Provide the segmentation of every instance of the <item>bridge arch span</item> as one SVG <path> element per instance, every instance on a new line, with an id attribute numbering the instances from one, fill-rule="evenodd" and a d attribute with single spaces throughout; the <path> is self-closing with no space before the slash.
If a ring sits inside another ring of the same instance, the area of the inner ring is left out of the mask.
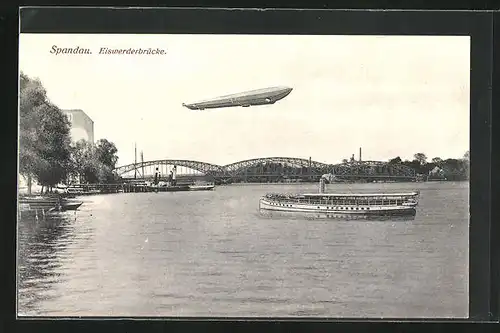
<path id="1" fill-rule="evenodd" d="M 191 160 L 166 159 L 160 160 L 147 161 L 129 164 L 125 165 L 115 168 L 115 172 L 120 176 L 135 170 L 140 171 L 144 168 L 147 167 L 164 166 L 173 165 L 181 167 L 185 167 L 190 169 L 195 170 L 206 175 L 215 176 L 224 176 L 226 173 L 225 169 L 221 166 L 209 163 Z"/>
<path id="2" fill-rule="evenodd" d="M 415 169 L 399 163 L 390 164 L 392 163 L 377 161 L 356 161 L 354 162 L 350 162 L 332 165 L 334 174 L 339 177 L 356 177 L 360 176 L 365 177 L 376 177 L 414 179 L 417 175 Z"/>
<path id="3" fill-rule="evenodd" d="M 328 164 L 303 158 L 283 157 L 265 157 L 245 160 L 222 166 L 205 162 L 190 160 L 168 159 L 148 161 L 125 165 L 115 168 L 115 172 L 120 176 L 136 171 L 140 177 L 145 177 L 146 167 L 150 172 L 146 175 L 150 177 L 155 175 L 155 167 L 160 167 L 160 172 L 164 175 L 169 166 L 183 167 L 220 180 L 235 179 L 235 180 L 248 177 L 258 179 L 265 178 L 277 180 L 283 177 L 315 179 L 323 174 L 333 172 L 340 179 L 364 179 L 368 180 L 385 179 L 405 180 L 416 179 L 417 175 L 415 169 L 400 163 L 392 163 L 377 161 L 356 161 L 338 164 Z M 178 168 L 178 174 L 182 173 Z"/>
<path id="4" fill-rule="evenodd" d="M 264 158 L 257 158 L 245 160 L 233 163 L 223 166 L 227 173 L 232 175 L 236 175 L 248 168 L 261 164 L 272 163 L 278 163 L 290 165 L 297 167 L 307 167 L 311 166 L 311 168 L 316 169 L 324 170 L 326 172 L 331 165 L 319 162 L 312 160 L 302 158 L 282 157 L 266 157 Z"/>

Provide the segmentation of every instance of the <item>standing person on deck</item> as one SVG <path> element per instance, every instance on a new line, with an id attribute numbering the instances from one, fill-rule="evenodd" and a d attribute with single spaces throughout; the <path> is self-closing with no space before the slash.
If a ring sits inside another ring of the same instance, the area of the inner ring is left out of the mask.
<path id="1" fill-rule="evenodd" d="M 155 188 L 154 191 L 157 192 L 158 192 L 159 175 L 158 167 L 157 166 L 154 178 L 154 184 Z"/>
<path id="2" fill-rule="evenodd" d="M 172 172 L 172 185 L 175 186 L 176 184 L 176 166 L 174 165 Z"/>
<path id="3" fill-rule="evenodd" d="M 171 170 L 168 177 L 168 185 L 171 186 L 173 181 L 173 173 Z"/>
<path id="4" fill-rule="evenodd" d="M 159 179 L 158 180 L 159 176 L 158 178 L 159 171 L 158 173 L 158 168 L 157 166 L 154 178 L 154 185 L 158 185 Z"/>

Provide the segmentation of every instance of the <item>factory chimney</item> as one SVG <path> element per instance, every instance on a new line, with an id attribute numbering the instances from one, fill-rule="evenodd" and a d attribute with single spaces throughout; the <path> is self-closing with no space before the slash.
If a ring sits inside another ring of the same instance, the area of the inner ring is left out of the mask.
<path id="1" fill-rule="evenodd" d="M 363 161 L 362 160 L 362 149 L 360 146 L 359 151 L 359 162 Z"/>

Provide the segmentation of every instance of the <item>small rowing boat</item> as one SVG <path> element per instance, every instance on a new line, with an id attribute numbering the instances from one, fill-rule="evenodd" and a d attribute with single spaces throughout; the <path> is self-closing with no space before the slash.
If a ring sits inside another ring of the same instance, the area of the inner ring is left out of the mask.
<path id="1" fill-rule="evenodd" d="M 41 211 L 60 211 L 77 210 L 84 202 L 69 200 L 61 197 L 45 196 L 23 196 L 18 198 L 18 207 L 20 211 L 40 210 Z"/>

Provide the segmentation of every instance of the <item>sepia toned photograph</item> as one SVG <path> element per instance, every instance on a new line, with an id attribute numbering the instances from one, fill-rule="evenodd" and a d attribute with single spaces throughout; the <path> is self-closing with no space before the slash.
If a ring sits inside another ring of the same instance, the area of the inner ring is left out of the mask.
<path id="1" fill-rule="evenodd" d="M 461 36 L 126 34 L 19 34 L 19 126 L 17 256 L 17 316 L 22 317 L 131 317 L 468 318 L 469 314 L 469 223 L 470 37 Z"/>

